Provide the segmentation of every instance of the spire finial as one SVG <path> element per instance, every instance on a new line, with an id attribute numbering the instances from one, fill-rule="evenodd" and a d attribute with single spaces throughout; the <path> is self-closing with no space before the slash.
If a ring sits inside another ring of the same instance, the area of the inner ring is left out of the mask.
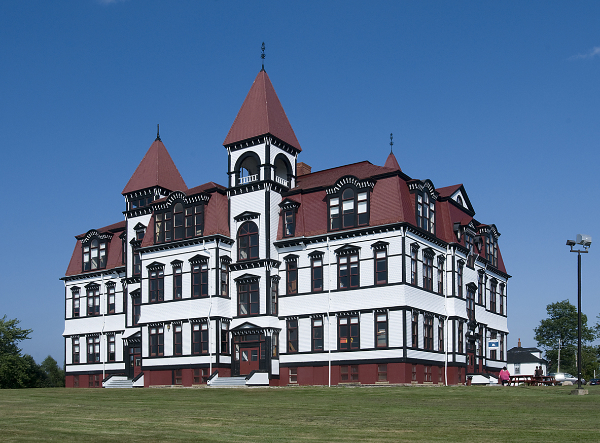
<path id="1" fill-rule="evenodd" d="M 394 153 L 393 152 L 393 133 L 390 133 L 390 154 Z"/>
<path id="2" fill-rule="evenodd" d="M 159 124 L 157 124 L 157 136 L 155 140 L 156 141 L 161 141 L 160 135 L 159 132 Z"/>
<path id="3" fill-rule="evenodd" d="M 264 68 L 265 50 L 265 44 L 263 41 L 261 48 L 262 54 L 261 52 L 262 65 L 262 69 L 260 70 L 264 71 L 265 70 Z"/>

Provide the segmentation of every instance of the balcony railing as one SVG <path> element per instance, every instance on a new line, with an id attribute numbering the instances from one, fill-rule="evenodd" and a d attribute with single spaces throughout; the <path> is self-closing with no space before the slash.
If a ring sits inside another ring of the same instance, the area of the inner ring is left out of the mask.
<path id="1" fill-rule="evenodd" d="M 285 179 L 278 176 L 275 176 L 275 181 L 280 184 L 286 187 L 289 187 L 288 180 Z"/>
<path id="2" fill-rule="evenodd" d="M 255 175 L 251 175 L 244 177 L 240 177 L 239 180 L 239 185 L 241 185 L 249 183 L 258 180 L 258 174 L 253 174 Z"/>

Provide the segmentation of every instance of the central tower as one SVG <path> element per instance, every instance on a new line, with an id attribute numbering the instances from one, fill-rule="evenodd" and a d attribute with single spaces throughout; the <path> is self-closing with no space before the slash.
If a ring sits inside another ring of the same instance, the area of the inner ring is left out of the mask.
<path id="1" fill-rule="evenodd" d="M 267 74 L 263 68 L 258 74 L 234 121 L 223 144 L 228 152 L 228 174 L 229 220 L 232 234 L 235 238 L 230 267 L 232 280 L 231 292 L 236 302 L 231 327 L 233 341 L 232 370 L 234 374 L 246 374 L 253 370 L 273 370 L 271 357 L 276 353 L 280 328 L 278 319 L 279 259 L 273 243 L 277 235 L 280 206 L 282 193 L 295 186 L 297 157 L 302 150 Z"/>

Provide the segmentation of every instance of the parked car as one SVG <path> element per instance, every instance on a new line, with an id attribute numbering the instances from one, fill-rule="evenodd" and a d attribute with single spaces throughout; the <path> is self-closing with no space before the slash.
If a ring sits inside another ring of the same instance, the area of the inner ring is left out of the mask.
<path id="1" fill-rule="evenodd" d="M 575 384 L 578 382 L 578 378 L 568 373 L 551 373 L 547 374 L 550 376 L 554 376 L 557 382 L 560 382 L 562 385 L 562 382 L 569 381 Z M 581 379 L 582 384 L 585 384 L 585 379 Z"/>
<path id="2" fill-rule="evenodd" d="M 600 379 L 596 378 L 595 379 L 591 379 L 588 384 L 591 385 L 600 385 Z"/>

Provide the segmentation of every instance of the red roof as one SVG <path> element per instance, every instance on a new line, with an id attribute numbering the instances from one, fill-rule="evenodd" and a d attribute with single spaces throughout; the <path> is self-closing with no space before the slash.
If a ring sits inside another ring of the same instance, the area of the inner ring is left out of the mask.
<path id="1" fill-rule="evenodd" d="M 189 189 L 184 193 L 188 196 L 194 195 L 197 194 L 204 192 L 208 190 L 217 189 L 226 190 L 227 188 L 219 184 L 212 182 L 208 182 L 206 183 Z"/>
<path id="2" fill-rule="evenodd" d="M 162 141 L 157 138 L 152 144 L 125 187 L 122 192 L 123 195 L 135 191 L 156 186 L 162 187 L 171 191 L 179 190 L 184 191 L 188 189 L 172 159 Z"/>
<path id="3" fill-rule="evenodd" d="M 367 161 L 356 163 L 316 172 L 297 177 L 297 186 L 291 190 L 292 192 L 297 189 L 308 189 L 317 187 L 330 186 L 334 185 L 339 179 L 345 176 L 353 176 L 361 180 L 385 173 L 393 172 L 394 169 L 374 165 Z"/>
<path id="4" fill-rule="evenodd" d="M 291 126 L 268 76 L 265 70 L 261 70 L 257 76 L 231 127 L 223 144 L 225 146 L 256 137 L 268 134 L 272 135 L 301 151 L 300 145 Z"/>
<path id="5" fill-rule="evenodd" d="M 126 224 L 125 220 L 96 230 L 100 233 L 112 232 L 114 234 L 108 245 L 107 263 L 105 268 L 103 269 L 88 271 L 85 272 L 95 272 L 108 270 L 124 266 L 122 263 L 122 245 L 118 232 L 125 230 Z M 76 237 L 77 241 L 69 264 L 65 275 L 68 276 L 76 275 L 84 273 L 82 266 L 82 245 L 81 241 L 85 234 L 83 234 Z"/>
<path id="6" fill-rule="evenodd" d="M 436 190 L 442 198 L 446 197 L 450 197 L 453 194 L 464 185 L 460 184 L 456 184 L 458 185 L 454 185 L 440 188 L 436 188 Z"/>
<path id="7" fill-rule="evenodd" d="M 384 167 L 389 168 L 396 170 L 401 170 L 396 158 L 392 152 L 391 152 L 385 162 Z"/>

